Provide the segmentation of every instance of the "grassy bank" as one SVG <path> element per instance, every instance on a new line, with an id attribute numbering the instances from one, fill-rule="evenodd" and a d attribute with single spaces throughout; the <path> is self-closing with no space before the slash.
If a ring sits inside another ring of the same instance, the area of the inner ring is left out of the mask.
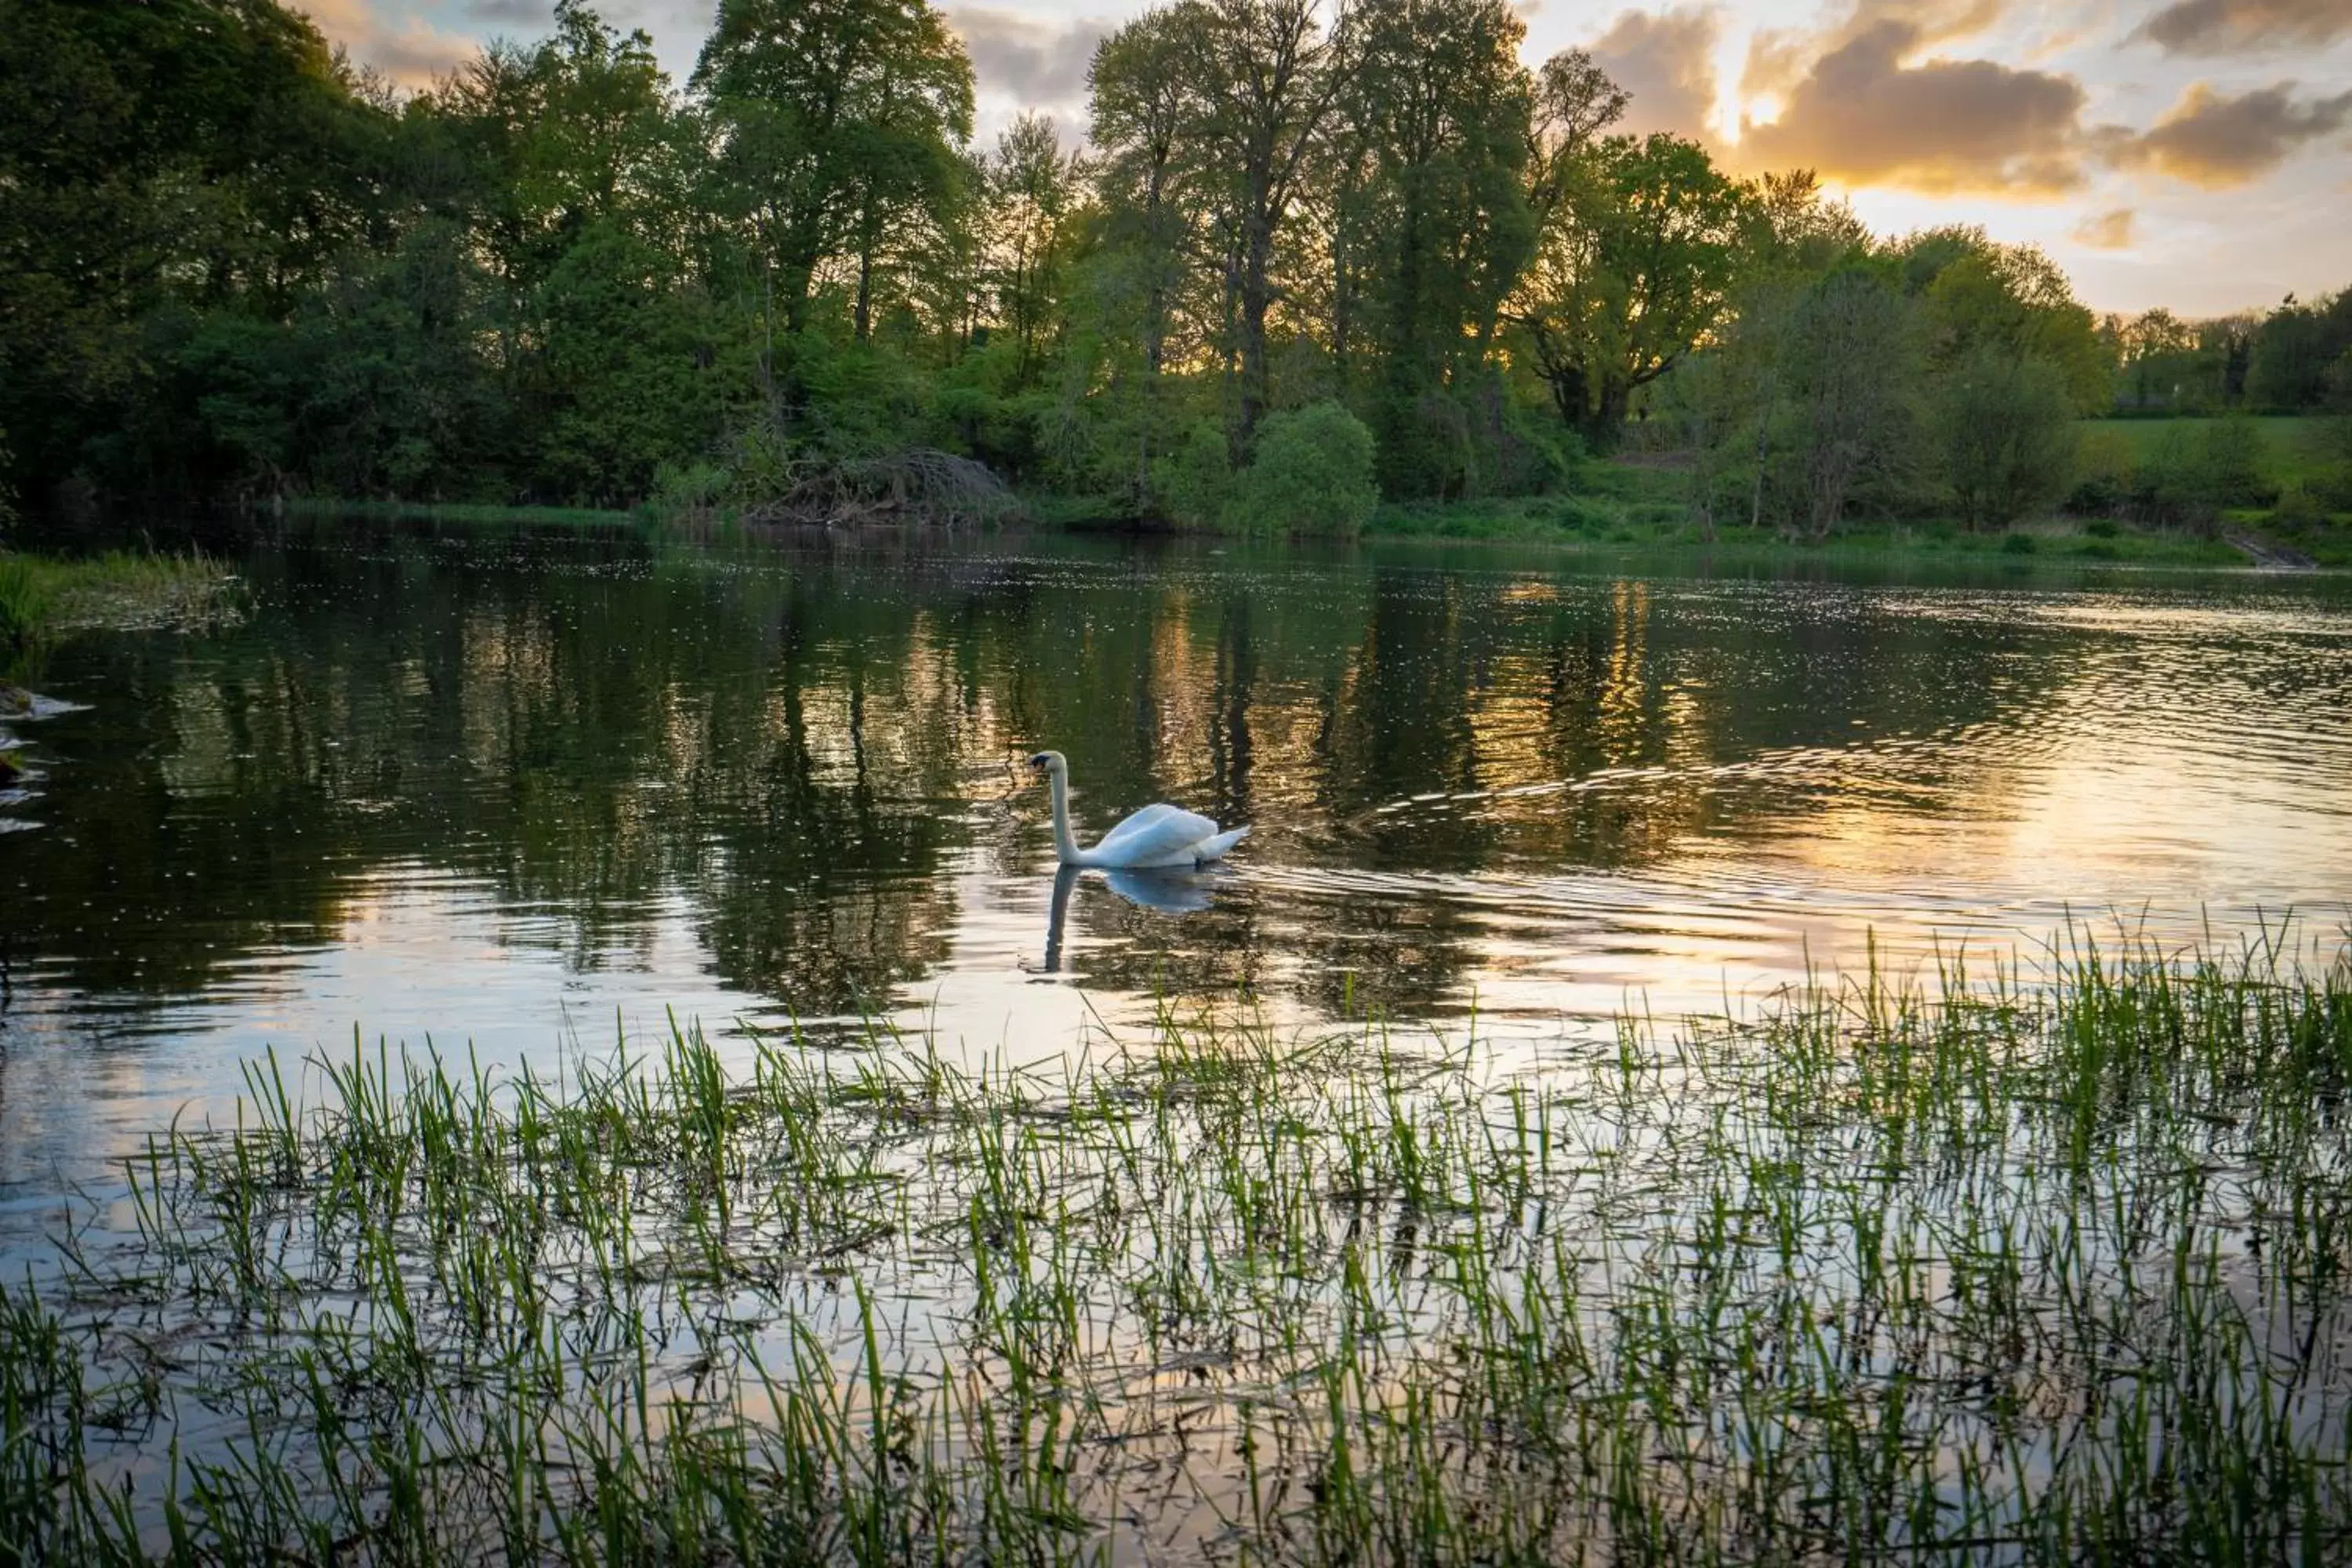
<path id="1" fill-rule="evenodd" d="M 234 1126 L 160 1131 L 56 1271 L 0 1289 L 0 1504 L 19 1561 L 780 1562 L 1924 1562 L 2330 1561 L 2352 1543 L 2347 1247 L 2352 1226 L 2352 972 L 2294 970 L 2266 946 L 2197 959 L 2083 950 L 2023 973 L 1944 971 L 1913 985 L 1879 974 L 1781 998 L 1759 1018 L 1624 1025 L 1614 1040 L 1517 1065 L 1465 1042 L 1285 1037 L 1225 1016 L 1170 1020 L 1132 1051 L 1095 1045 L 1052 1075 L 958 1068 L 910 1040 L 848 1053 L 767 1039 L 733 1071 L 691 1030 L 626 1067 L 517 1080 L 356 1048 L 304 1072 L 259 1063 Z"/>
<path id="2" fill-rule="evenodd" d="M 63 635 L 89 626 L 182 626 L 203 622 L 219 612 L 232 577 L 224 565 L 204 557 L 119 552 L 84 558 L 61 558 L 0 550 L 0 661 L 21 663 Z M 11 674 L 5 663 L 0 663 L 0 677 Z"/>
<path id="3" fill-rule="evenodd" d="M 351 519 L 386 522 L 422 522 L 461 527 L 564 527 L 592 529 L 638 529 L 648 525 L 645 509 L 626 510 L 554 506 L 333 500 L 304 498 L 287 500 L 283 510 L 288 517 L 317 520 Z"/>
<path id="4" fill-rule="evenodd" d="M 1702 554 L 1719 560 L 1849 559 L 1896 563 L 2053 561 L 2062 563 L 2225 567 L 2246 564 L 2247 554 L 2224 542 L 2185 531 L 2141 529 L 2102 520 L 2050 519 L 1998 533 L 1972 533 L 1949 523 L 1850 525 L 1820 544 L 1787 540 L 1773 531 L 1726 526 L 1706 532 L 1679 503 L 1622 499 L 1604 495 L 1384 508 L 1374 517 L 1367 536 L 1527 541 L 1596 552 Z"/>

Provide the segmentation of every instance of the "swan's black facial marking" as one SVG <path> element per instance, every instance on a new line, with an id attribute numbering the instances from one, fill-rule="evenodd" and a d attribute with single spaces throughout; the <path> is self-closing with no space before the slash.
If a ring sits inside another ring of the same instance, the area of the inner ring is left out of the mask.
<path id="1" fill-rule="evenodd" d="M 1048 753 L 1040 752 L 1029 757 L 1027 765 L 1033 770 L 1043 770 L 1048 765 Z"/>

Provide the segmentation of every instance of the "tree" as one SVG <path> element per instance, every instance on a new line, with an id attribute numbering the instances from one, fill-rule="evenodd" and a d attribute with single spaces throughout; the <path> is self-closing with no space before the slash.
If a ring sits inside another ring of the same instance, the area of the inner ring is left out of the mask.
<path id="1" fill-rule="evenodd" d="M 1989 343 L 2013 356 L 2038 359 L 2058 370 L 2075 412 L 2093 415 L 2111 405 L 2113 358 L 2100 342 L 2094 315 L 2075 300 L 2064 275 L 2037 247 L 1994 245 L 1979 228 L 1945 228 L 1913 236 L 1893 253 L 1911 289 L 1926 302 L 1928 360 L 1938 368 L 1960 363 Z"/>
<path id="2" fill-rule="evenodd" d="M 1091 345 L 1107 371 L 1096 414 L 1118 428 L 1114 482 L 1140 511 L 1155 510 L 1155 479 L 1167 447 L 1180 438 L 1177 417 L 1167 406 L 1165 381 L 1171 359 L 1200 344 L 1201 333 L 1185 330 L 1186 302 L 1211 223 L 1188 136 L 1206 111 L 1190 67 L 1194 57 L 1188 14 L 1163 8 L 1146 12 L 1108 35 L 1098 47 L 1089 68 L 1096 238 L 1083 298 Z"/>
<path id="3" fill-rule="evenodd" d="M 7 429 L 29 499 L 82 462 L 93 435 L 113 439 L 155 390 L 144 327 L 159 312 L 244 307 L 278 319 L 322 282 L 330 258 L 365 227 L 368 184 L 351 158 L 375 110 L 353 98 L 352 79 L 309 21 L 266 0 L 157 0 L 138 6 L 13 0 L 0 31 L 0 426 Z"/>
<path id="4" fill-rule="evenodd" d="M 1746 207 L 1744 191 L 1716 169 L 1697 144 L 1662 132 L 1643 139 L 1612 137 L 1597 142 L 1578 167 L 1558 174 L 1561 194 L 1550 202 L 1532 261 L 1511 306 L 1561 420 L 1597 447 L 1614 445 L 1636 390 L 1670 372 L 1721 319 L 1738 265 Z"/>
<path id="5" fill-rule="evenodd" d="M 935 210 L 957 200 L 963 166 L 957 151 L 971 134 L 973 87 L 971 63 L 962 44 L 924 0 L 721 0 L 715 32 L 705 46 L 692 80 L 710 105 L 723 191 L 751 225 L 788 338 L 807 328 L 814 289 L 826 267 L 847 260 L 854 268 L 854 327 L 860 339 L 870 331 L 875 268 L 887 247 L 930 221 Z"/>
<path id="6" fill-rule="evenodd" d="M 1244 451 L 1269 401 L 1268 320 L 1276 299 L 1277 246 L 1298 202 L 1310 155 L 1344 79 L 1334 37 L 1321 26 L 1315 0 L 1184 0 L 1175 14 L 1196 96 L 1181 138 L 1195 182 L 1213 214 L 1227 304 L 1228 351 L 1239 363 L 1234 447 Z"/>
<path id="7" fill-rule="evenodd" d="M 1031 385 L 1040 371 L 1040 340 L 1060 316 L 1062 281 L 1071 241 L 1080 170 L 1076 159 L 1064 156 L 1051 119 L 1024 112 L 1003 133 L 983 172 L 992 252 L 990 270 L 997 318 L 1010 334 L 1015 353 L 1014 385 Z"/>
<path id="8" fill-rule="evenodd" d="M 1360 232 L 1346 258 L 1365 269 L 1367 292 L 1377 301 L 1373 336 L 1382 374 L 1375 403 L 1384 486 L 1392 495 L 1440 489 L 1469 465 L 1462 438 L 1428 440 L 1433 405 L 1458 394 L 1489 353 L 1503 301 L 1531 248 L 1534 229 L 1522 183 L 1533 99 L 1530 80 L 1516 58 L 1524 27 L 1499 0 L 1368 0 L 1352 16 L 1351 49 L 1339 117 L 1352 146 L 1361 148 L 1370 177 L 1342 210 Z"/>
<path id="9" fill-rule="evenodd" d="M 1948 479 L 1965 524 L 1971 530 L 2004 527 L 2056 500 L 2070 484 L 2078 436 L 2063 374 L 2047 359 L 2019 353 L 1994 343 L 1981 343 L 1945 372 L 1937 389 L 1934 415 Z"/>
<path id="10" fill-rule="evenodd" d="M 1834 531 L 1858 483 L 1894 477 L 1909 456 L 1913 434 L 1912 403 L 1920 370 L 1916 323 L 1906 300 L 1872 268 L 1848 265 L 1822 279 L 1795 301 L 1782 340 L 1791 428 L 1786 447 L 1794 456 L 1807 532 L 1816 542 Z"/>
<path id="11" fill-rule="evenodd" d="M 2248 400 L 2261 407 L 2280 412 L 2312 412 L 2326 406 L 2330 396 L 2330 371 L 2352 348 L 2352 289 L 2305 306 L 2291 296 L 2265 318 L 2252 335 L 2245 386 Z"/>
<path id="12" fill-rule="evenodd" d="M 2118 401 L 2137 409 L 2174 408 L 2196 397 L 2198 338 L 2195 329 L 2170 311 L 2158 307 L 2117 326 L 2114 331 L 2118 374 Z"/>

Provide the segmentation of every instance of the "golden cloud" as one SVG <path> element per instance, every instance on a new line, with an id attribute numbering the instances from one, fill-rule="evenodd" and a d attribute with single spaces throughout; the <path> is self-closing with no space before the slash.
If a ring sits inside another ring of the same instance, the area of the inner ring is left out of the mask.
<path id="1" fill-rule="evenodd" d="M 1978 59 L 1906 61 L 1927 38 L 1918 21 L 1885 18 L 1870 23 L 1788 81 L 1779 119 L 1743 125 L 1743 161 L 1780 167 L 1811 166 L 1830 180 L 1851 185 L 1898 186 L 1937 195 L 1970 190 L 2044 196 L 2077 188 L 2085 180 L 2081 166 L 2083 89 L 2071 78 Z"/>
<path id="2" fill-rule="evenodd" d="M 1712 6 L 1679 8 L 1661 13 L 1628 11 L 1620 15 L 1602 36 L 1590 46 L 1589 52 L 1614 81 L 1632 94 L 1624 128 L 1639 132 L 1665 131 L 1694 139 L 1706 138 L 1706 120 L 1716 100 L 1717 84 L 1713 56 L 1718 37 L 1718 13 Z"/>
<path id="3" fill-rule="evenodd" d="M 374 68 L 394 81 L 408 87 L 425 87 L 465 63 L 478 51 L 476 43 L 439 31 L 414 17 L 398 26 L 386 21 L 367 0 L 301 0 L 297 8 L 306 13 L 329 41 L 342 46 L 355 62 Z"/>
<path id="4" fill-rule="evenodd" d="M 2210 190 L 2246 184 L 2272 172 L 2305 145 L 2331 137 L 2352 122 L 2352 90 L 2331 98 L 2297 101 L 2292 81 L 2233 97 L 2222 95 L 2202 82 L 2191 86 L 2179 104 L 2144 135 L 2111 138 L 2108 156 L 2119 165 L 2147 167 Z"/>
<path id="5" fill-rule="evenodd" d="M 2075 226 L 2070 237 L 2077 243 L 2088 248 L 2102 250 L 2122 250 L 2130 248 L 2137 240 L 2137 214 L 2130 208 L 2117 208 L 2088 216 Z"/>

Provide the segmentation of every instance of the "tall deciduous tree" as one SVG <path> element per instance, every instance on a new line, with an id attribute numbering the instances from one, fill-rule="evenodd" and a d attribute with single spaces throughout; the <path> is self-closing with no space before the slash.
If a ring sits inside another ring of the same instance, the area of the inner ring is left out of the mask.
<path id="1" fill-rule="evenodd" d="M 1044 341 L 1058 322 L 1081 170 L 1076 159 L 1064 153 L 1052 120 L 1025 112 L 1003 132 L 984 169 L 992 255 L 990 269 L 997 316 L 1014 346 L 1014 384 L 1027 387 L 1041 373 Z"/>
<path id="2" fill-rule="evenodd" d="M 1849 265 L 1826 275 L 1794 301 L 1781 339 L 1791 430 L 1785 445 L 1793 454 L 1806 531 L 1817 542 L 1835 531 L 1858 484 L 1896 477 L 1915 441 L 1915 407 L 1920 367 L 1914 307 L 1873 268 Z"/>
<path id="3" fill-rule="evenodd" d="M 1245 446 L 1269 401 L 1268 321 L 1278 294 L 1279 246 L 1300 199 L 1310 156 L 1342 83 L 1338 34 L 1345 26 L 1344 16 L 1327 30 L 1315 0 L 1183 0 L 1177 16 L 1197 97 L 1197 111 L 1184 130 L 1186 151 L 1219 223 L 1230 312 L 1230 350 L 1238 363 L 1236 437 Z"/>
<path id="4" fill-rule="evenodd" d="M 1465 464 L 1462 406 L 1446 402 L 1487 359 L 1501 306 L 1531 249 L 1534 229 L 1523 181 L 1532 107 L 1531 79 L 1516 57 L 1525 29 L 1499 0 L 1366 0 L 1353 14 L 1342 118 L 1350 151 L 1360 149 L 1370 177 L 1346 211 L 1356 230 L 1346 247 L 1376 306 L 1372 325 L 1382 370 L 1374 405 L 1383 481 L 1391 495 L 1443 488 Z"/>
<path id="5" fill-rule="evenodd" d="M 1536 164 L 1547 185 L 1538 195 L 1545 217 L 1533 259 L 1515 296 L 1512 310 L 1561 419 L 1597 447 L 1614 443 L 1636 390 L 1669 372 L 1705 338 L 1721 317 L 1740 261 L 1746 198 L 1741 187 L 1719 172 L 1696 142 L 1655 133 L 1646 138 L 1608 137 L 1570 159 L 1554 153 Z"/>
<path id="6" fill-rule="evenodd" d="M 722 179 L 755 233 L 784 331 L 795 336 L 808 325 L 813 295 L 825 268 L 845 263 L 851 270 L 856 330 L 862 338 L 870 329 L 875 269 L 890 246 L 933 221 L 936 210 L 956 201 L 962 169 L 959 150 L 971 134 L 974 82 L 964 46 L 924 0 L 721 0 L 716 30 L 703 49 L 693 81 L 710 104 Z"/>

